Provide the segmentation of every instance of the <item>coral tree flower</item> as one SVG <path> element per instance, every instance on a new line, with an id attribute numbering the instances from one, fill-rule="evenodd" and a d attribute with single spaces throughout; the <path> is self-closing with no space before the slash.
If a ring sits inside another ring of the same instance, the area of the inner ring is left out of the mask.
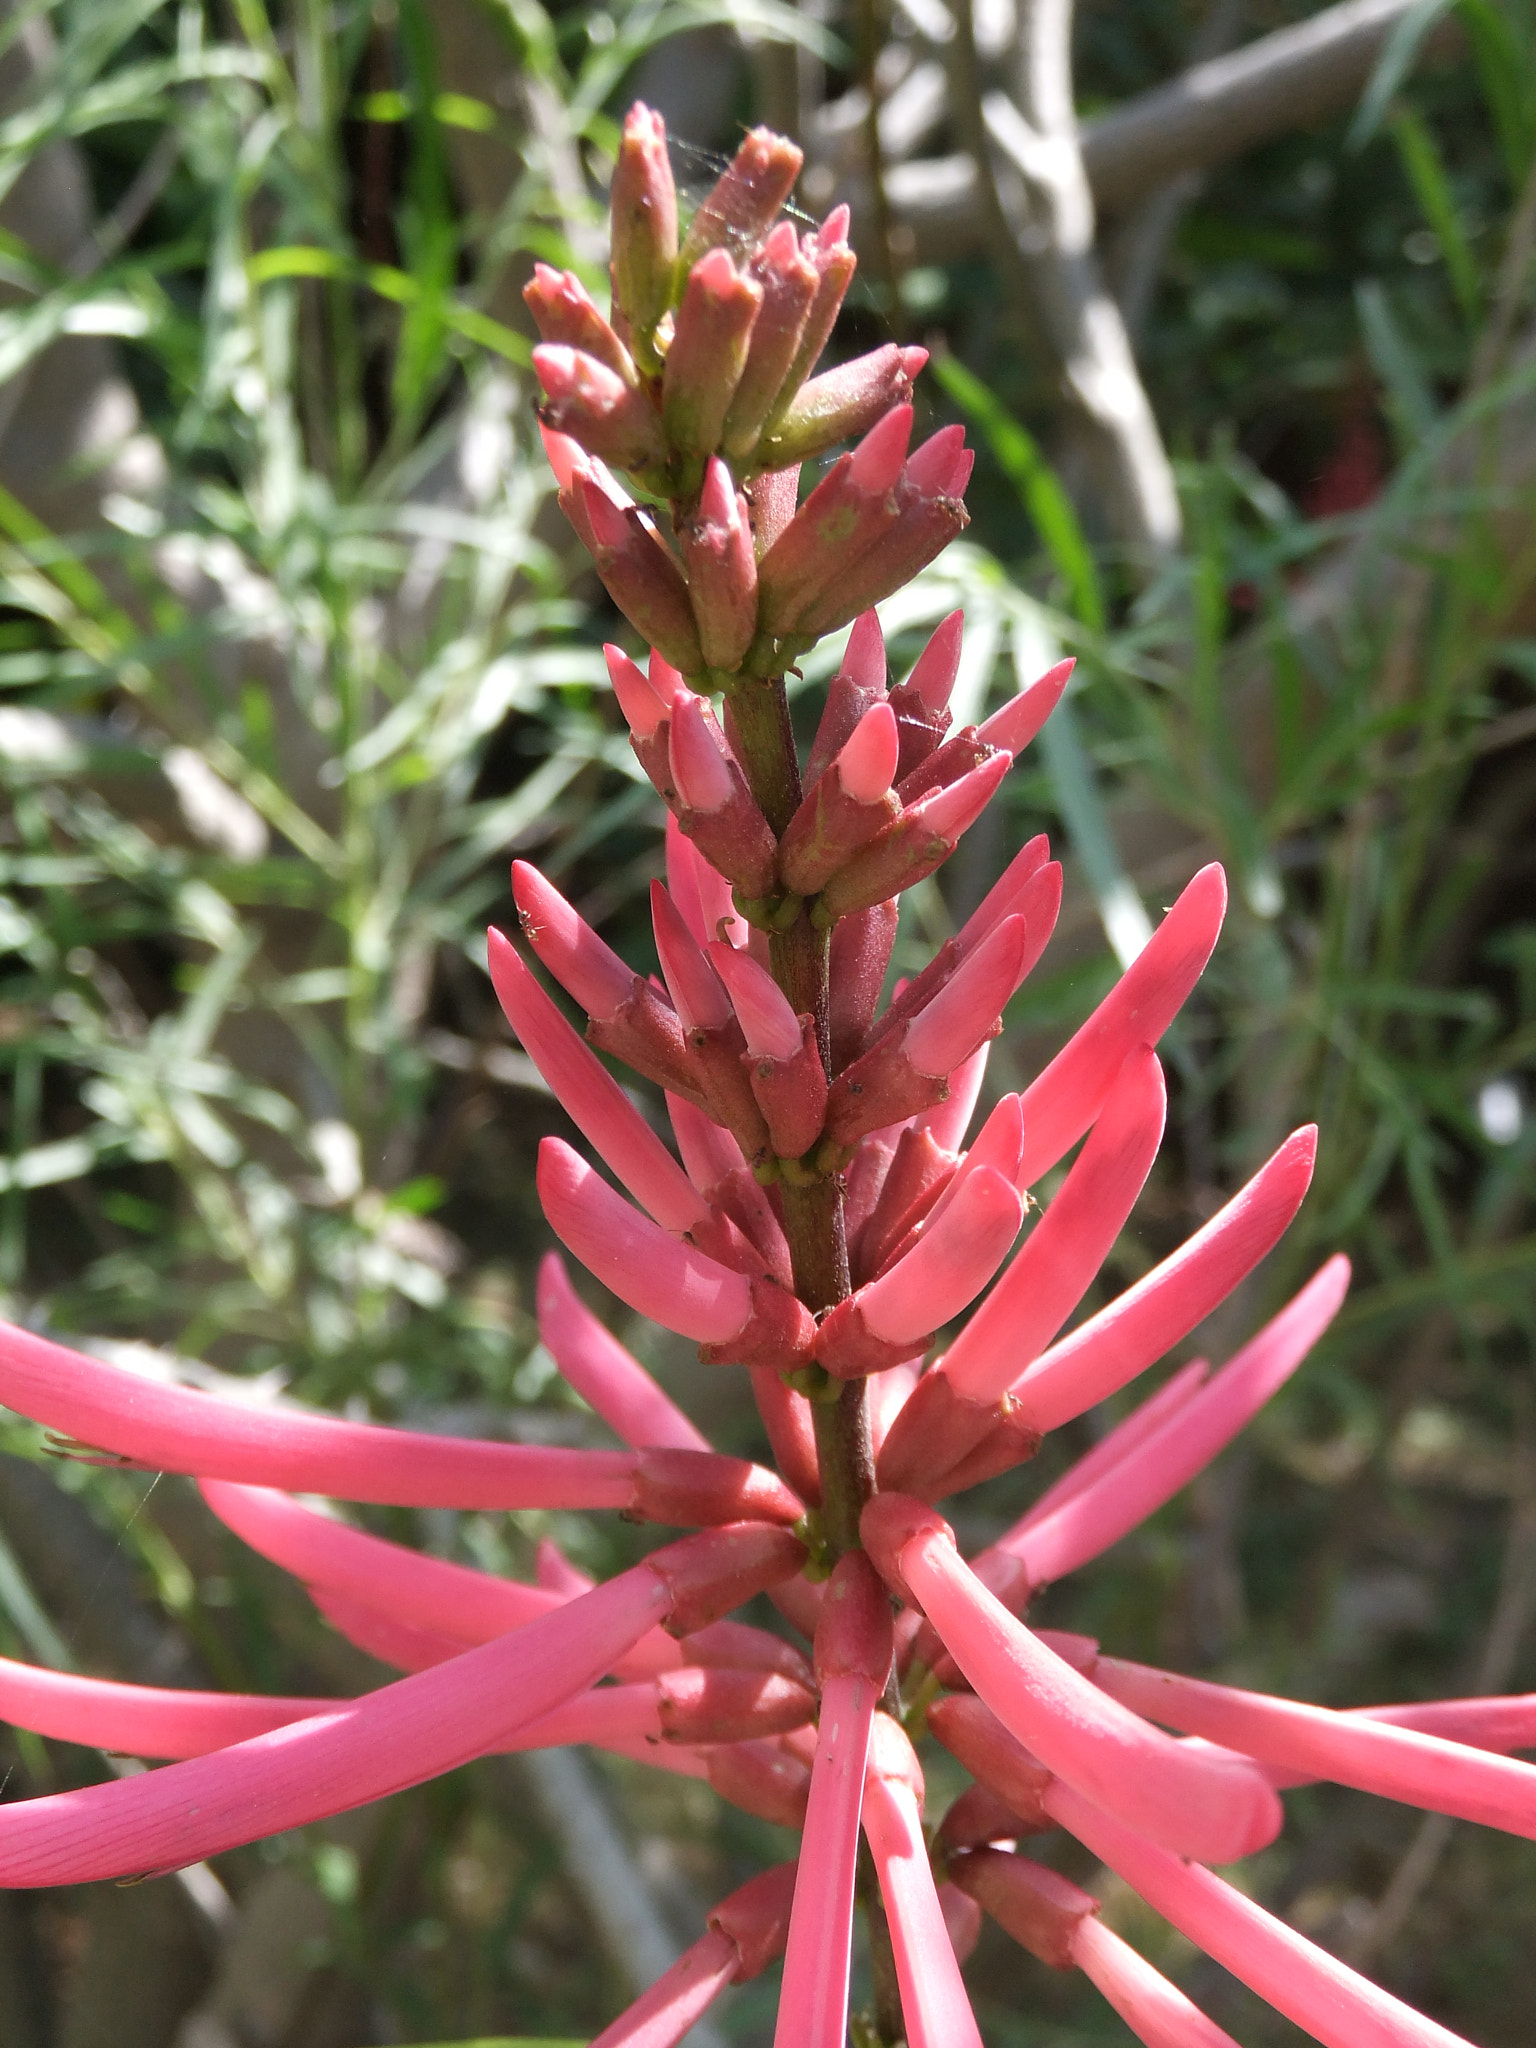
<path id="1" fill-rule="evenodd" d="M 302 1584 L 334 1628 L 403 1674 L 354 1700 L 239 1697 L 131 1686 L 0 1662 L 0 1715 L 43 1734 L 164 1761 L 159 1771 L 0 1807 L 0 1885 L 54 1885 L 159 1872 L 376 1798 L 493 1751 L 586 1741 L 708 1782 L 722 1798 L 802 1835 L 802 1853 L 722 1900 L 692 1948 L 599 2037 L 601 2048 L 668 2048 L 724 1988 L 785 1958 L 775 2048 L 840 2048 L 861 1892 L 898 2004 L 868 2026 L 919 2048 L 979 2045 L 962 1972 L 982 1909 L 1049 1967 L 1081 1970 L 1151 2048 L 1232 2048 L 1226 2035 L 1103 1925 L 1094 1900 L 1013 1845 L 1052 1828 L 1073 1834 L 1180 1930 L 1329 2048 L 1444 2048 L 1456 2038 L 1343 1966 L 1213 1873 L 1277 1837 L 1287 1788 L 1321 1778 L 1534 1838 L 1536 1698 L 1329 1711 L 1150 1669 L 1028 1625 L 1033 1591 L 1092 1560 L 1187 1485 L 1301 1366 L 1344 1300 L 1347 1263 L 1329 1261 L 1222 1367 L 1179 1367 L 969 1561 L 934 1502 L 1027 1462 L 1045 1435 L 1125 1391 L 1263 1264 L 1306 1195 L 1316 1135 L 1295 1132 L 1212 1219 L 1126 1290 L 1074 1322 L 1145 1183 L 1164 1131 L 1165 1083 L 1155 1049 L 1218 943 L 1226 897 L 1219 867 L 1195 874 L 1137 960 L 1041 1074 L 969 1130 L 1004 1009 L 1050 939 L 1062 885 L 1043 839 L 1024 846 L 960 932 L 881 1009 L 899 894 L 938 868 L 993 798 L 1067 685 L 1064 662 L 979 726 L 952 727 L 962 619 L 944 619 L 905 680 L 892 686 L 875 605 L 960 531 L 969 458 L 954 428 L 913 449 L 909 391 L 923 352 L 890 347 L 812 378 L 853 270 L 843 211 L 805 235 L 777 217 L 800 165 L 794 145 L 756 130 L 684 230 L 658 116 L 637 106 L 625 122 L 613 184 L 613 304 L 605 313 L 574 278 L 538 265 L 527 299 L 545 338 L 535 357 L 560 501 L 650 658 L 609 648 L 609 676 L 641 766 L 668 806 L 667 881 L 652 897 L 660 981 L 623 962 L 542 875 L 518 862 L 513 887 L 528 950 L 492 931 L 489 973 L 512 1028 L 611 1181 L 560 1137 L 542 1145 L 537 1184 L 554 1235 L 618 1299 L 696 1344 L 709 1369 L 747 1368 L 775 1469 L 720 1455 L 578 1294 L 558 1254 L 544 1259 L 536 1299 L 544 1344 L 620 1447 L 569 1451 L 457 1440 L 156 1385 L 22 1329 L 0 1327 L 0 1403 L 46 1427 L 66 1453 L 195 1476 L 211 1513 Z M 548 1548 L 530 1585 L 415 1553 L 292 1497 L 463 1509 L 613 1509 L 673 1532 L 628 1572 L 594 1586 Z M 804 769 L 790 751 L 781 676 L 800 648 L 854 621 Z M 937 1740 L 974 1781 L 925 1834 L 924 1752 Z M 623 1060 L 665 1092 L 675 1149 L 640 1112 L 599 1054 Z M 802 1641 L 730 1617 L 763 1592 Z M 800 503 L 797 463 L 853 440 Z M 584 1037 L 540 981 L 536 962 L 587 1016 Z M 1078 1149 L 1047 1201 L 1042 1177 Z"/>

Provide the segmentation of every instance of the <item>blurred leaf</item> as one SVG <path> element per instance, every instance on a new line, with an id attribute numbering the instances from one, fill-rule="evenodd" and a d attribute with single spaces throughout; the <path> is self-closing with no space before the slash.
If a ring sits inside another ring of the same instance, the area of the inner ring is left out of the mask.
<path id="1" fill-rule="evenodd" d="M 1377 132 L 1393 98 L 1407 78 L 1429 33 L 1458 0 L 1416 0 L 1416 4 L 1400 17 L 1383 46 L 1346 136 L 1346 149 L 1361 151 Z"/>
<path id="2" fill-rule="evenodd" d="M 1049 555 L 1066 586 L 1073 609 L 1085 625 L 1102 631 L 1108 617 L 1096 563 L 1084 537 L 1071 500 L 1030 434 L 1003 406 L 992 391 L 951 354 L 941 353 L 933 359 L 933 375 L 975 424 L 999 465 L 1014 484 Z"/>
<path id="3" fill-rule="evenodd" d="M 1462 226 L 1441 155 L 1431 132 L 1420 116 L 1411 108 L 1399 107 L 1392 116 L 1391 129 L 1402 161 L 1427 222 L 1439 242 L 1459 304 L 1470 327 L 1481 317 L 1481 289 L 1477 268 Z"/>

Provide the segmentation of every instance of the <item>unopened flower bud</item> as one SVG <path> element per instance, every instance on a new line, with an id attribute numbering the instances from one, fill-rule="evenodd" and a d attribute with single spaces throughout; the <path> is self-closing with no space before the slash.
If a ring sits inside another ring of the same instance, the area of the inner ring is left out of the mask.
<path id="1" fill-rule="evenodd" d="M 886 701 L 886 661 L 883 637 L 877 613 L 871 609 L 855 620 L 840 666 L 831 681 L 805 770 L 806 787 L 813 786 L 852 734 L 862 718 L 875 704 Z"/>
<path id="2" fill-rule="evenodd" d="M 748 131 L 731 162 L 696 211 L 681 248 L 681 268 L 693 267 L 706 252 L 725 247 L 749 253 L 770 228 L 792 190 L 804 159 L 801 150 L 786 138 L 762 127 Z"/>
<path id="3" fill-rule="evenodd" d="M 523 296 L 546 343 L 566 345 L 596 360 L 632 388 L 639 384 L 637 369 L 627 349 L 575 274 L 536 262 L 533 280 L 524 288 Z"/>
<path id="4" fill-rule="evenodd" d="M 673 807 L 680 825 L 708 862 L 751 899 L 775 892 L 777 844 L 704 700 L 689 693 L 674 703 L 670 736 L 670 762 L 675 801 Z"/>
<path id="5" fill-rule="evenodd" d="M 586 451 L 621 469 L 647 470 L 663 457 L 662 426 L 648 398 L 609 365 L 578 347 L 545 343 L 533 349 L 533 366 L 547 396 L 540 415 L 550 428 L 577 441 Z"/>
<path id="6" fill-rule="evenodd" d="M 621 511 L 594 481 L 581 482 L 581 502 L 589 530 L 594 563 L 607 590 L 638 632 L 683 674 L 698 674 L 704 666 L 687 586 L 676 561 L 637 507 Z"/>
<path id="7" fill-rule="evenodd" d="M 736 669 L 755 636 L 757 621 L 757 565 L 746 497 L 733 489 L 725 463 L 711 456 L 695 514 L 679 524 L 678 538 L 688 573 L 690 597 L 704 659 L 711 669 L 727 673 Z"/>
<path id="8" fill-rule="evenodd" d="M 1051 1967 L 1063 1970 L 1074 1967 L 1073 1942 L 1080 1921 L 1098 1911 L 1097 1901 L 1051 1869 L 1032 1859 L 985 1847 L 950 1862 L 952 1883 L 978 1902 L 1024 1948 Z"/>
<path id="9" fill-rule="evenodd" d="M 926 349 L 890 344 L 831 369 L 805 383 L 759 444 L 758 458 L 773 468 L 821 455 L 838 443 L 869 431 L 893 406 L 907 403 L 916 378 L 929 357 Z"/>
<path id="10" fill-rule="evenodd" d="M 689 273 L 667 358 L 662 387 L 662 415 L 668 443 L 681 453 L 704 456 L 719 448 L 726 416 L 746 363 L 751 335 L 762 298 L 762 287 L 736 268 L 725 248 L 715 248 L 698 260 Z"/>
<path id="11" fill-rule="evenodd" d="M 842 919 L 834 926 L 831 941 L 829 1022 L 833 1072 L 849 1064 L 862 1047 L 873 1020 L 895 940 L 900 908 L 893 898 Z"/>
<path id="12" fill-rule="evenodd" d="M 817 274 L 817 288 L 797 349 L 781 387 L 779 407 L 786 407 L 811 373 L 830 338 L 858 261 L 848 244 L 849 208 L 840 204 L 817 231 L 804 235 L 800 249 Z"/>
<path id="13" fill-rule="evenodd" d="M 637 102 L 626 117 L 610 192 L 613 303 L 649 371 L 660 367 L 653 345 L 654 330 L 670 304 L 678 250 L 678 222 L 675 187 L 667 152 L 665 129 L 661 116 Z"/>
<path id="14" fill-rule="evenodd" d="M 997 753 L 945 788 L 935 790 L 905 810 L 826 881 L 821 894 L 817 917 L 828 922 L 908 889 L 939 867 L 988 803 L 1011 764 L 1011 757 Z"/>
<path id="15" fill-rule="evenodd" d="M 865 1134 L 946 1100 L 950 1077 L 975 1048 L 998 1031 L 1002 1007 L 1012 993 L 1027 937 L 1022 917 L 1004 920 L 974 951 L 931 1004 L 898 1034 L 892 1033 L 835 1078 L 829 1092 L 826 1123 L 827 1142 L 843 1149 Z"/>
<path id="16" fill-rule="evenodd" d="M 764 424 L 776 406 L 800 344 L 819 285 L 818 267 L 802 252 L 793 224 L 783 221 L 771 234 L 751 265 L 751 276 L 762 286 L 763 298 L 752 333 L 747 359 L 725 421 L 721 446 L 734 461 L 750 457 L 756 449 Z"/>
<path id="17" fill-rule="evenodd" d="M 969 1304 L 994 1275 L 1017 1234 L 1024 1208 L 1014 1187 L 992 1168 L 984 1165 L 965 1178 L 951 1204 L 927 1226 L 903 1258 L 830 1311 L 819 1326 L 817 1360 L 837 1377 L 855 1377 L 897 1365 L 924 1349 L 933 1332 Z"/>
<path id="18" fill-rule="evenodd" d="M 814 895 L 865 846 L 897 819 L 901 805 L 889 786 L 897 761 L 899 742 L 895 719 L 887 703 L 874 703 L 797 809 L 779 843 L 779 872 L 786 887 L 800 895 Z"/>

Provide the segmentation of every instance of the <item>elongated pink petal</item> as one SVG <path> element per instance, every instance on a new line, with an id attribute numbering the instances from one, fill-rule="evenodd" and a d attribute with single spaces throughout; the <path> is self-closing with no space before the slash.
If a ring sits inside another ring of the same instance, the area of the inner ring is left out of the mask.
<path id="1" fill-rule="evenodd" d="M 1352 1714 L 1417 1729 L 1452 1740 L 1495 1751 L 1536 1748 L 1536 1694 L 1390 1704 L 1349 1710 Z"/>
<path id="2" fill-rule="evenodd" d="M 1349 1261 L 1337 1256 L 1201 1390 L 1182 1402 L 1163 1424 L 1049 1516 L 1035 1519 L 1024 1533 L 1000 1545 L 1023 1562 L 1031 1586 L 1048 1584 L 1097 1556 L 1150 1517 L 1224 1449 L 1299 1366 L 1342 1304 L 1349 1278 Z"/>
<path id="3" fill-rule="evenodd" d="M 940 1149 L 947 1152 L 958 1151 L 975 1110 L 985 1078 L 991 1040 L 985 1040 L 949 1076 L 949 1094 L 944 1102 L 913 1120 L 917 1127 L 926 1130 Z"/>
<path id="4" fill-rule="evenodd" d="M 174 1869 L 250 1840 L 355 1807 L 435 1776 L 491 1749 L 517 1729 L 591 1683 L 669 1609 L 668 1589 L 652 1567 L 642 1564 L 583 1597 L 485 1646 L 307 1720 L 151 1773 L 7 1806 L 0 1813 L 0 1884 L 9 1887 L 75 1883 Z"/>
<path id="5" fill-rule="evenodd" d="M 1001 917 L 1021 911 L 1021 900 L 1028 885 L 1036 880 L 1049 863 L 1049 841 L 1043 833 L 1029 841 L 1009 863 L 961 929 L 958 940 L 962 952 L 969 950 Z"/>
<path id="6" fill-rule="evenodd" d="M 887 661 L 883 634 L 877 613 L 872 609 L 860 614 L 854 621 L 838 671 L 861 688 L 884 691 L 887 680 Z"/>
<path id="7" fill-rule="evenodd" d="M 1189 1362 L 1115 1426 L 1048 1488 L 992 1549 L 1015 1550 L 1018 1537 L 1091 1486 L 1180 1410 L 1211 1375 L 1208 1360 L 1196 1359 Z"/>
<path id="8" fill-rule="evenodd" d="M 637 1449 L 653 1446 L 702 1451 L 711 1449 L 706 1438 L 660 1388 L 648 1372 L 576 1296 L 557 1254 L 549 1253 L 540 1264 L 536 1294 L 540 1337 L 569 1383 L 627 1444 Z"/>
<path id="9" fill-rule="evenodd" d="M 801 1049 L 802 1035 L 797 1016 L 771 975 L 746 953 L 713 941 L 708 948 L 710 963 L 724 983 L 752 1054 L 776 1060 L 792 1060 Z"/>
<path id="10" fill-rule="evenodd" d="M 460 1647 L 486 1642 L 566 1604 L 565 1597 L 540 1587 L 497 1577 L 451 1561 L 419 1553 L 310 1509 L 284 1494 L 265 1488 L 205 1479 L 199 1488 L 213 1514 L 252 1548 L 311 1587 L 322 1587 L 365 1603 L 410 1626 L 458 1639 Z"/>
<path id="11" fill-rule="evenodd" d="M 515 860 L 512 869 L 513 891 L 527 941 L 552 976 L 592 1017 L 609 1017 L 626 1001 L 635 983 L 635 973 L 600 939 L 559 892 L 530 864 Z"/>
<path id="12" fill-rule="evenodd" d="M 1016 1421 L 1041 1433 L 1060 1426 L 1118 1389 L 1184 1337 L 1267 1255 L 1292 1220 L 1310 1183 L 1316 1148 L 1316 1128 L 1308 1125 L 1293 1134 L 1232 1200 L 1170 1257 L 1034 1361 L 1013 1387 Z"/>
<path id="13" fill-rule="evenodd" d="M 701 1342 L 723 1342 L 741 1333 L 752 1310 L 748 1279 L 676 1240 L 638 1213 L 592 1171 L 571 1148 L 558 1139 L 546 1138 L 540 1145 L 537 1177 L 540 1200 L 551 1226 L 570 1251 L 628 1305 L 662 1325 Z"/>
<path id="14" fill-rule="evenodd" d="M 745 1166 L 745 1159 L 737 1140 L 690 1101 L 668 1093 L 666 1099 L 670 1120 L 686 1170 L 701 1192 L 714 1188 L 732 1172 Z"/>
<path id="15" fill-rule="evenodd" d="M 1470 2048 L 1466 2041 L 1369 1982 L 1205 1869 L 1197 1868 L 1149 1842 L 1059 1781 L 1044 1793 L 1045 1805 L 1060 1822 L 1178 1929 L 1264 1999 L 1329 2048 Z"/>
<path id="16" fill-rule="evenodd" d="M 703 1218 L 707 1210 L 688 1177 L 603 1065 L 541 989 L 506 936 L 493 928 L 488 934 L 490 977 L 508 1020 L 554 1094 L 598 1154 L 627 1189 L 665 1229 L 683 1233 Z"/>
<path id="17" fill-rule="evenodd" d="M 964 959 L 953 977 L 910 1023 L 901 1047 L 913 1067 L 925 1075 L 948 1076 L 977 1049 L 978 1044 L 995 1033 L 1004 1006 L 1014 990 L 1028 935 L 1023 919 L 1014 915 L 998 923 Z"/>
<path id="18" fill-rule="evenodd" d="M 1093 1914 L 1078 1922 L 1070 1944 L 1070 1955 L 1147 2048 L 1239 2048 L 1234 2039 L 1196 2007 L 1190 1999 Z"/>
<path id="19" fill-rule="evenodd" d="M 982 1402 L 996 1400 L 1051 1340 L 1091 1284 L 1142 1190 L 1162 1137 L 1167 1097 L 1160 1065 L 1148 1046 L 1129 1053 L 1081 1152 L 1060 1189 L 998 1285 L 952 1345 L 939 1368 L 963 1397 Z"/>
<path id="20" fill-rule="evenodd" d="M 889 1494 L 876 1496 L 863 1513 L 864 1540 L 884 1570 L 888 1557 L 978 1695 L 1012 1734 L 1064 1781 L 1179 1853 L 1217 1862 L 1248 1855 L 1274 1838 L 1283 1822 L 1279 1801 L 1261 1774 L 1236 1757 L 1191 1752 L 1131 1713 L 1105 1716 L 1094 1703 L 1098 1688 L 1045 1646 L 981 1584 L 956 1552 L 948 1526 L 920 1504 Z M 901 1538 L 904 1517 L 910 1518 L 911 1534 Z"/>
<path id="21" fill-rule="evenodd" d="M 686 1951 L 639 1999 L 596 2037 L 591 2048 L 673 2048 L 705 2013 L 735 1974 L 739 1963 L 736 1948 L 726 1935 L 712 1928 Z"/>
<path id="22" fill-rule="evenodd" d="M 991 1168 L 1017 1186 L 1019 1160 L 1022 1154 L 1023 1132 L 1021 1099 L 1016 1093 L 1002 1096 L 989 1115 L 950 1181 L 943 1189 L 925 1221 L 930 1231 L 953 1201 L 969 1176 L 984 1166 Z"/>
<path id="23" fill-rule="evenodd" d="M 722 937 L 722 921 L 733 940 L 745 939 L 745 924 L 733 906 L 730 883 L 700 854 L 680 828 L 674 816 L 668 815 L 666 826 L 667 884 L 671 897 L 700 946 Z"/>
<path id="24" fill-rule="evenodd" d="M 418 1672 L 452 1659 L 475 1643 L 444 1633 L 418 1628 L 350 1596 L 312 1585 L 306 1588 L 316 1609 L 346 1640 L 380 1662 L 400 1672 Z M 671 1641 L 659 1631 L 652 1631 L 646 1640 Z"/>
<path id="25" fill-rule="evenodd" d="M 168 1386 L 69 1350 L 21 1329 L 0 1324 L 0 1403 L 79 1444 L 134 1465 L 383 1504 L 484 1509 L 628 1506 L 637 1461 L 633 1453 L 553 1449 L 455 1439 L 278 1408 L 249 1406 L 188 1388 Z"/>
<path id="26" fill-rule="evenodd" d="M 1069 657 L 1055 665 L 981 725 L 978 736 L 985 744 L 1005 750 L 1016 756 L 1030 743 L 1050 717 L 1062 695 L 1075 665 L 1075 659 Z"/>
<path id="27" fill-rule="evenodd" d="M 328 1713 L 345 1701 L 214 1693 L 136 1685 L 82 1677 L 0 1659 L 0 1721 L 49 1737 L 145 1758 L 180 1759 L 216 1750 L 304 1718 Z"/>
<path id="28" fill-rule="evenodd" d="M 1155 1044 L 1188 996 L 1215 947 L 1226 905 L 1226 882 L 1219 865 L 1203 869 L 1184 890 L 1138 958 L 1064 1048 L 1025 1091 L 1026 1156 L 1022 1176 L 1027 1187 L 1057 1162 L 1095 1119 L 1128 1053 L 1138 1044 Z"/>
<path id="29" fill-rule="evenodd" d="M 940 1327 L 971 1302 L 993 1276 L 1018 1232 L 1023 1206 L 1012 1182 L 985 1164 L 965 1178 L 953 1202 L 941 1217 L 926 1226 L 914 1247 L 883 1275 L 857 1293 L 866 1326 L 876 1337 L 893 1344 L 911 1343 Z"/>
<path id="30" fill-rule="evenodd" d="M 654 933 L 663 976 L 685 1031 L 696 1029 L 715 1030 L 729 1023 L 734 1015 L 723 984 L 664 887 L 653 881 L 651 895 Z"/>
<path id="31" fill-rule="evenodd" d="M 1101 1656 L 1093 1680 L 1135 1711 L 1286 1770 L 1347 1784 L 1382 1796 L 1536 1839 L 1536 1766 L 1403 1726 L 1204 1682 Z"/>
<path id="32" fill-rule="evenodd" d="M 843 2048 L 847 2025 L 854 1884 L 861 1810 L 874 1714 L 889 1671 L 892 1635 L 889 1608 L 868 1560 L 853 1552 L 840 1561 L 826 1587 L 816 1632 L 817 1674 L 821 1689 L 820 1714 L 773 2048 Z"/>
<path id="33" fill-rule="evenodd" d="M 908 2048 L 981 2048 L 981 2039 L 955 1956 L 934 1882 L 916 1800 L 908 1787 L 871 1770 L 865 1789 L 862 1822 L 874 1861 L 891 1936 Z"/>

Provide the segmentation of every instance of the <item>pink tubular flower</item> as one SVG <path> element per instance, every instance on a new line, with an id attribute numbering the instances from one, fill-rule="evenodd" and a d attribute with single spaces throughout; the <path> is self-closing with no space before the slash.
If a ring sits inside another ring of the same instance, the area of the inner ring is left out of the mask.
<path id="1" fill-rule="evenodd" d="M 846 2033 L 854 1879 L 860 1813 L 874 1714 L 891 1660 L 891 1621 L 876 1574 L 857 1552 L 841 1560 L 829 1582 L 816 1635 L 817 1674 L 821 1690 L 821 1712 L 802 1847 L 806 1881 L 797 1886 L 788 1940 L 774 2048 L 841 2048 Z"/>
<path id="2" fill-rule="evenodd" d="M 540 1339 L 609 1449 L 458 1439 L 152 1380 L 0 1325 L 0 1403 L 54 1433 L 57 1452 L 194 1476 L 209 1514 L 298 1583 L 326 1623 L 404 1676 L 349 1700 L 175 1692 L 0 1663 L 0 1716 L 44 1734 L 167 1761 L 153 1772 L 0 1806 L 0 1887 L 154 1874 L 356 1806 L 493 1752 L 584 1742 L 683 1777 L 801 1839 L 799 1856 L 732 1892 L 680 1960 L 598 2036 L 595 2048 L 674 2048 L 724 1988 L 785 1957 L 774 2047 L 980 2048 L 963 1974 L 984 1908 L 1048 1968 L 1082 1970 L 1148 2048 L 1234 2048 L 1228 2037 L 1101 1923 L 1095 1899 L 1007 1844 L 1065 1828 L 1198 1945 L 1329 2048 L 1455 2048 L 1455 2037 L 1350 1971 L 1205 1869 L 1267 1847 L 1291 1786 L 1329 1780 L 1536 1840 L 1536 1768 L 1507 1754 L 1536 1744 L 1536 1695 L 1330 1710 L 1113 1658 L 1089 1638 L 1029 1626 L 1035 1591 L 1100 1555 L 1205 1470 L 1326 1337 L 1345 1296 L 1348 1262 L 1331 1259 L 1263 1322 L 1257 1275 L 1308 1191 L 1317 1134 L 1298 1130 L 1183 1244 L 1074 1324 L 1150 1174 L 1167 1110 L 1157 1046 L 1218 943 L 1227 895 L 1218 866 L 1197 872 L 1132 965 L 1040 1074 L 983 1100 L 989 1042 L 1054 931 L 1063 879 L 1043 837 L 1023 845 L 954 936 L 882 1004 L 905 892 L 944 863 L 1062 696 L 1068 661 L 974 724 L 951 717 L 964 620 L 952 612 L 896 684 L 875 609 L 963 527 L 971 457 L 954 425 L 914 447 L 911 389 L 925 352 L 893 343 L 813 376 L 855 268 L 845 208 L 806 234 L 779 216 L 802 162 L 794 144 L 754 129 L 683 230 L 660 117 L 639 106 L 624 120 L 612 182 L 612 312 L 604 314 L 575 277 L 538 264 L 526 296 L 538 326 L 543 436 L 562 507 L 650 658 L 605 650 L 615 709 L 667 813 L 665 876 L 651 892 L 658 976 L 630 964 L 526 861 L 511 871 L 517 913 L 534 960 L 586 1014 L 584 1037 L 502 933 L 489 935 L 489 976 L 514 1031 L 615 1186 L 556 1134 L 540 1144 L 536 1184 L 552 1233 L 618 1300 L 696 1345 L 703 1364 L 744 1367 L 772 1468 L 712 1451 L 670 1371 L 665 1392 L 546 1254 L 535 1288 Z M 296 1495 L 387 1506 L 486 1512 L 608 1510 L 668 1532 L 637 1565 L 597 1584 L 543 1537 L 527 1584 L 414 1549 Z M 1114 1396 L 1186 1339 L 1240 1285 L 1254 1286 L 1256 1330 L 1219 1370 L 1189 1361 L 1034 1499 L 1022 1467 L 1045 1436 Z M 818 636 L 852 625 L 803 762 L 784 676 Z M 968 1561 L 928 1501 L 996 1478 L 1004 1532 Z M 929 1743 L 970 1781 L 925 1834 Z M 664 1094 L 674 1153 L 655 1096 L 630 1096 L 605 1062 L 621 1061 Z M 863 1938 L 877 2009 L 848 2013 Z M 778 1610 L 770 1628 L 734 1616 L 761 1594 Z M 800 501 L 799 462 L 831 456 Z"/>
<path id="3" fill-rule="evenodd" d="M 964 1986 L 930 1864 L 922 1826 L 922 1772 L 910 1743 L 896 1722 L 879 1715 L 866 1780 L 862 1819 L 875 1867 L 890 1930 L 908 2048 L 981 2048 L 981 2039 Z"/>

